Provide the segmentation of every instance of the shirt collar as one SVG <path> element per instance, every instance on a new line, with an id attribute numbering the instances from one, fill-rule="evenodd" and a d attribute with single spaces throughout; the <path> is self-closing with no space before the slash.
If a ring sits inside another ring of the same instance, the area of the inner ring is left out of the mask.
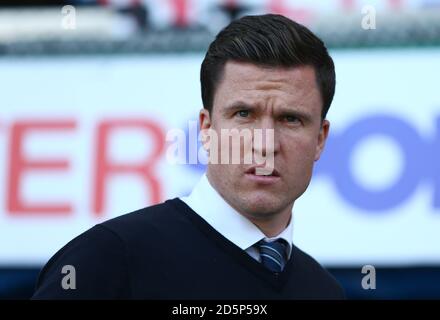
<path id="1" fill-rule="evenodd" d="M 249 220 L 228 204 L 214 188 L 210 183 L 206 175 L 204 174 L 194 188 L 189 196 L 179 198 L 184 202 L 194 211 L 199 215 L 221 234 L 240 248 L 245 250 L 252 246 L 259 241 L 263 239 L 269 242 L 279 238 L 286 240 L 289 246 L 288 251 L 288 257 L 291 253 L 293 240 L 293 235 L 292 218 L 288 225 L 278 236 L 270 238 L 266 237 L 262 231 Z"/>

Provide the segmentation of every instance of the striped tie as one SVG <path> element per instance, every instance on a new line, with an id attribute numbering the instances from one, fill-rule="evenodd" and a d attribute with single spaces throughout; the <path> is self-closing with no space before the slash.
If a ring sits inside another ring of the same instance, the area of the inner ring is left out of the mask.
<path id="1" fill-rule="evenodd" d="M 261 263 L 270 270 L 274 272 L 281 272 L 286 264 L 287 258 L 287 251 L 286 249 L 288 244 L 282 239 L 278 239 L 272 242 L 267 242 L 262 240 L 257 244 L 259 248 L 260 252 L 261 259 Z"/>

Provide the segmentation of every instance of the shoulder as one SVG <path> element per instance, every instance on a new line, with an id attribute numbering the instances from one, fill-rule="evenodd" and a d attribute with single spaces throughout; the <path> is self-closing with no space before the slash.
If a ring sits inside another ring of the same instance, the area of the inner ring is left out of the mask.
<path id="1" fill-rule="evenodd" d="M 54 255 L 44 266 L 39 275 L 33 299 L 89 299 L 102 298 L 113 299 L 127 295 L 126 281 L 128 276 L 125 255 L 124 245 L 116 235 L 100 225 L 96 225 L 69 242 Z"/>
<path id="2" fill-rule="evenodd" d="M 168 233 L 173 233 L 174 230 L 180 227 L 183 223 L 187 223 L 188 221 L 175 205 L 176 199 L 172 199 L 159 204 L 143 208 L 139 210 L 126 214 L 117 217 L 106 221 L 100 224 L 101 227 L 106 229 L 118 237 L 124 242 L 138 241 L 139 239 L 146 238 L 156 239 L 159 237 L 166 237 Z"/>
<path id="3" fill-rule="evenodd" d="M 106 221 L 91 228 L 70 241 L 63 247 L 49 260 L 41 271 L 37 283 L 37 290 L 32 298 L 39 299 L 46 299 L 64 298 L 68 299 L 81 298 L 109 298 L 128 297 L 130 290 L 130 269 L 128 257 L 133 249 L 138 247 L 140 242 L 151 243 L 150 239 L 156 239 L 166 230 L 165 225 L 176 225 L 175 221 L 179 216 L 171 204 L 167 202 L 145 208 Z M 75 271 L 76 288 L 72 290 L 64 290 L 61 284 L 65 275 L 62 270 L 66 266 L 72 266 Z"/>
<path id="4" fill-rule="evenodd" d="M 301 276 L 302 281 L 305 281 L 309 287 L 316 287 L 320 294 L 323 298 L 338 299 L 345 299 L 345 294 L 343 288 L 335 278 L 320 264 L 312 257 L 294 245 L 292 249 L 293 260 L 293 264 Z"/>

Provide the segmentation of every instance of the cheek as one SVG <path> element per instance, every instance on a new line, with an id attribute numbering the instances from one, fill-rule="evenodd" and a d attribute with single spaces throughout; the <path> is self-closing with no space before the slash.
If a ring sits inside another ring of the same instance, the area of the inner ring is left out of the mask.
<path id="1" fill-rule="evenodd" d="M 285 150 L 284 155 L 285 158 L 284 161 L 288 166 L 289 168 L 293 168 L 297 170 L 306 170 L 312 168 L 315 161 L 316 145 L 316 141 L 309 138 L 294 138 L 290 137 L 289 141 L 285 141 L 283 150 Z"/>

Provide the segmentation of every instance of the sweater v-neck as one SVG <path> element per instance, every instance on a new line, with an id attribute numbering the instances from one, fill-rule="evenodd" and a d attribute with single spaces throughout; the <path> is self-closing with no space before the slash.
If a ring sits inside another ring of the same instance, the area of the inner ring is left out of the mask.
<path id="1" fill-rule="evenodd" d="M 183 212 L 185 217 L 201 231 L 209 241 L 213 241 L 221 249 L 245 268 L 277 290 L 277 291 L 281 291 L 288 280 L 294 266 L 293 263 L 295 251 L 293 246 L 292 253 L 283 270 L 279 273 L 274 273 L 252 257 L 246 252 L 225 237 L 215 229 L 198 214 L 193 210 L 184 202 L 178 198 L 174 198 L 164 202 L 169 204 L 179 212 Z"/>

